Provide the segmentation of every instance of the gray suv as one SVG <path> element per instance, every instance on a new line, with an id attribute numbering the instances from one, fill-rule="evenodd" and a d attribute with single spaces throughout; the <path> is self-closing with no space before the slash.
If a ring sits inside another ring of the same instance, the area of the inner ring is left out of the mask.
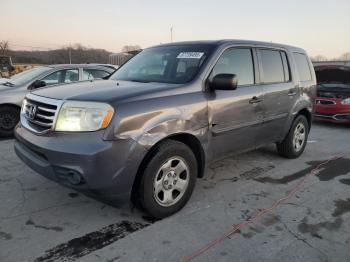
<path id="1" fill-rule="evenodd" d="M 140 205 L 146 212 L 155 217 L 166 217 L 180 210 L 190 198 L 197 178 L 203 176 L 206 163 L 230 154 L 255 149 L 269 143 L 276 143 L 278 154 L 288 158 L 295 158 L 301 155 L 305 148 L 310 127 L 315 93 L 315 74 L 309 58 L 303 49 L 284 45 L 252 41 L 222 40 L 175 43 L 162 45 L 146 49 L 130 60 L 111 76 L 110 80 L 85 82 L 39 90 L 27 95 L 22 107 L 21 122 L 16 128 L 15 152 L 26 164 L 42 175 L 66 186 L 91 193 L 118 203 L 131 199 Z"/>

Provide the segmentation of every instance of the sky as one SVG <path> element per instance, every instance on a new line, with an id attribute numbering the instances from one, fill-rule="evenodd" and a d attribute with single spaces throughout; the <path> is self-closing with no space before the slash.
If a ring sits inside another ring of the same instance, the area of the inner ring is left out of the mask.
<path id="1" fill-rule="evenodd" d="M 0 15 L 2 23 L 0 31 L 0 40 L 9 41 L 11 49 L 31 49 L 35 47 L 53 49 L 76 43 L 80 43 L 88 47 L 101 48 L 114 52 L 118 52 L 126 45 L 139 45 L 144 48 L 161 43 L 170 42 L 170 28 L 173 27 L 173 41 L 217 39 L 240 39 L 255 40 L 281 43 L 293 45 L 306 49 L 311 56 L 322 55 L 332 58 L 337 57 L 346 52 L 350 52 L 350 0 L 246 0 L 242 1 L 226 0 L 85 0 L 0 0 Z"/>

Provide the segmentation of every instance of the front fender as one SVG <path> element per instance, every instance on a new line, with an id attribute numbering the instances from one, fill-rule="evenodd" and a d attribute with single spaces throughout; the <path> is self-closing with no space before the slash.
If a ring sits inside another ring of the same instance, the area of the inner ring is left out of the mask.
<path id="1" fill-rule="evenodd" d="M 197 137 L 205 135 L 207 128 L 207 124 L 202 121 L 196 121 L 196 117 L 191 114 L 187 114 L 179 109 L 171 109 L 167 110 L 164 110 L 160 112 L 145 114 L 123 123 L 120 127 L 116 136 L 119 139 L 126 139 L 131 138 L 143 146 L 149 148 L 165 138 L 172 135 L 184 133 L 192 134 Z"/>
<path id="2" fill-rule="evenodd" d="M 150 148 L 158 142 L 167 137 L 175 134 L 186 133 L 191 134 L 202 140 L 200 137 L 207 134 L 208 126 L 208 117 L 207 102 L 202 92 L 196 92 L 190 94 L 159 98 L 125 105 L 117 107 L 117 119 L 114 126 L 113 136 L 117 139 L 127 139 L 131 138 L 146 148 Z"/>

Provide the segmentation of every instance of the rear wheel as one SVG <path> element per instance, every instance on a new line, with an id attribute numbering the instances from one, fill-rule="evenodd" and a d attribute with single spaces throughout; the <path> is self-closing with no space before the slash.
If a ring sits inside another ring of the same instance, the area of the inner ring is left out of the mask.
<path id="1" fill-rule="evenodd" d="M 6 137 L 13 136 L 15 127 L 19 121 L 20 117 L 20 109 L 10 106 L 4 106 L 0 107 L 0 137 Z"/>
<path id="2" fill-rule="evenodd" d="M 293 159 L 299 157 L 303 152 L 306 146 L 308 135 L 309 129 L 309 125 L 307 120 L 305 116 L 303 115 L 299 115 L 295 119 L 289 132 L 285 139 L 280 143 L 277 143 L 277 149 L 279 154 L 284 157 Z"/>
<path id="3" fill-rule="evenodd" d="M 156 147 L 153 155 L 145 167 L 139 188 L 139 196 L 141 204 L 144 210 L 152 216 L 156 218 L 163 218 L 179 211 L 188 201 L 193 191 L 197 175 L 197 161 L 191 149 L 186 145 L 177 141 L 168 140 L 160 144 Z"/>

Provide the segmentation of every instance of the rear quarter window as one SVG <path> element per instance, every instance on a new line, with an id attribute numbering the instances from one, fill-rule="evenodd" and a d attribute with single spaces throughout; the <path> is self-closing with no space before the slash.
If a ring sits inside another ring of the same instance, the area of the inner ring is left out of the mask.
<path id="1" fill-rule="evenodd" d="M 307 56 L 304 54 L 298 53 L 294 53 L 295 63 L 296 61 L 297 70 L 299 75 L 300 81 L 308 81 L 312 80 L 312 77 L 310 68 Z"/>

